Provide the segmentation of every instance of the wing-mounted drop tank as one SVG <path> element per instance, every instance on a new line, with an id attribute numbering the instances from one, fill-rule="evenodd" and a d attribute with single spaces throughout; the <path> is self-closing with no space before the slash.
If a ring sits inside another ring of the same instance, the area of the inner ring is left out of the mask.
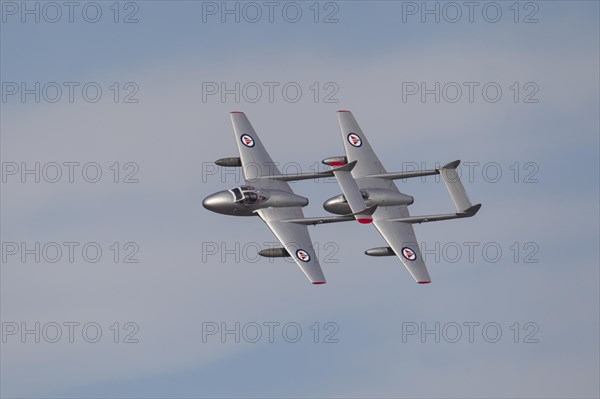
<path id="1" fill-rule="evenodd" d="M 229 157 L 225 158 L 222 158 L 215 161 L 215 164 L 219 166 L 226 167 L 240 167 L 242 166 L 241 159 L 240 157 Z"/>

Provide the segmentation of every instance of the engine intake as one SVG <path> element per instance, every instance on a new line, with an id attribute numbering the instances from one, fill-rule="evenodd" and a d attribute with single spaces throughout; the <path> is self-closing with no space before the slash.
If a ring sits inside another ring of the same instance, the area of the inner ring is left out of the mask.
<path id="1" fill-rule="evenodd" d="M 225 158 L 222 158 L 215 161 L 215 164 L 219 166 L 226 167 L 240 167 L 242 166 L 241 159 L 240 157 L 229 157 Z"/>
<path id="2" fill-rule="evenodd" d="M 371 256 L 392 256 L 396 255 L 394 251 L 393 251 L 391 247 L 375 247 L 377 248 L 372 248 L 365 251 L 365 254 Z"/>
<path id="3" fill-rule="evenodd" d="M 287 250 L 288 249 L 282 248 L 269 248 L 259 251 L 258 253 L 260 256 L 272 258 L 275 257 L 291 257 L 291 256 Z"/>

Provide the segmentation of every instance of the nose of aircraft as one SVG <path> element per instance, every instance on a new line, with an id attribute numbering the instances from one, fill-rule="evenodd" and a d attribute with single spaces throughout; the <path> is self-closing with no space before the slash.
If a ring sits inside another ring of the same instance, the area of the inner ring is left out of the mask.
<path id="1" fill-rule="evenodd" d="M 233 201 L 233 197 L 231 193 L 227 191 L 221 191 L 208 196 L 202 201 L 203 207 L 209 210 L 214 212 L 221 213 L 227 209 L 231 205 Z"/>
<path id="2" fill-rule="evenodd" d="M 338 214 L 342 215 L 347 214 L 352 212 L 348 204 L 345 200 L 342 195 L 338 195 L 327 200 L 323 205 L 324 209 L 331 213 Z"/>

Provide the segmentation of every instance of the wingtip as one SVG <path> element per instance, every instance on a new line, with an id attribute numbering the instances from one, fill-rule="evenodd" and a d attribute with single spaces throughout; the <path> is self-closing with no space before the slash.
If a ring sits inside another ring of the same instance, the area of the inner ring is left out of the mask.
<path id="1" fill-rule="evenodd" d="M 244 114 L 244 112 L 238 111 L 231 111 L 230 114 Z"/>
<path id="2" fill-rule="evenodd" d="M 449 163 L 448 163 L 441 168 L 439 169 L 456 169 L 460 163 L 462 161 L 458 160 L 456 160 Z"/>
<path id="3" fill-rule="evenodd" d="M 339 110 L 336 112 L 341 113 L 349 113 L 352 111 L 346 110 Z"/>
<path id="4" fill-rule="evenodd" d="M 419 281 L 418 284 L 429 284 L 432 282 L 430 281 Z"/>
<path id="5" fill-rule="evenodd" d="M 470 216 L 473 216 L 478 213 L 482 205 L 483 204 L 479 203 L 470 207 L 462 212 Z"/>
<path id="6" fill-rule="evenodd" d="M 311 284 L 316 285 L 322 285 L 327 283 L 324 281 L 320 282 L 314 282 Z"/>

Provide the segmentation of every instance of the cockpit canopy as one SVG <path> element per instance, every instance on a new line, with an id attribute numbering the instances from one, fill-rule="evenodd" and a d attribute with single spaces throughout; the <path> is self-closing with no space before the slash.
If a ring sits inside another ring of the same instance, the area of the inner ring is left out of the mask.
<path id="1" fill-rule="evenodd" d="M 261 192 L 252 186 L 246 185 L 244 186 L 236 187 L 230 190 L 229 190 L 234 196 L 234 203 L 240 203 L 246 205 L 251 205 L 259 203 L 267 200 L 268 198 L 264 192 Z"/>

